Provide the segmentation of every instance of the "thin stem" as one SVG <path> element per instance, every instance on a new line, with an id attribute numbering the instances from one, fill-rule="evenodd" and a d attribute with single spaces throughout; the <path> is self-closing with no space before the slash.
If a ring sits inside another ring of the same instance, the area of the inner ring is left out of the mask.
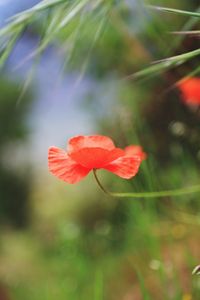
<path id="1" fill-rule="evenodd" d="M 200 192 L 200 186 L 198 185 L 194 185 L 196 186 L 191 186 L 187 188 L 182 188 L 178 189 L 161 191 L 153 192 L 135 193 L 112 193 L 111 192 L 112 196 L 119 197 L 125 197 L 144 198 L 155 198 L 171 196 L 180 196 L 188 194 L 196 193 Z"/>
<path id="2" fill-rule="evenodd" d="M 110 192 L 106 190 L 98 179 L 96 169 L 93 169 L 93 173 L 96 181 L 101 190 L 106 194 L 113 197 L 119 197 L 124 198 L 128 197 L 137 198 L 155 198 L 171 196 L 180 196 L 188 194 L 196 193 L 200 192 L 200 185 L 196 185 L 185 188 L 176 189 L 172 190 L 159 191 L 155 192 L 151 192 L 135 193 L 130 193 L 132 192 L 126 193 L 118 193 Z"/>
<path id="3" fill-rule="evenodd" d="M 112 193 L 111 193 L 105 189 L 99 180 L 97 176 L 97 170 L 95 169 L 93 169 L 93 173 L 96 181 L 101 190 L 106 194 L 110 196 L 113 196 Z"/>

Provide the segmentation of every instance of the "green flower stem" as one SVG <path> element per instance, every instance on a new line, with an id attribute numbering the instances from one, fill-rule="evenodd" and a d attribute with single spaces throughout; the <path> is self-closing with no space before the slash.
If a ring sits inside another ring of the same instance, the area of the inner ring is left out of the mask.
<path id="1" fill-rule="evenodd" d="M 93 173 L 96 181 L 101 190 L 106 194 L 113 197 L 119 197 L 124 198 L 128 197 L 137 198 L 155 198 L 171 196 L 180 196 L 188 194 L 196 193 L 200 192 L 200 185 L 194 185 L 189 187 L 171 190 L 160 191 L 154 192 L 134 193 L 116 193 L 107 191 L 103 186 L 99 180 L 97 176 L 97 170 L 95 169 L 93 169 Z"/>
<path id="2" fill-rule="evenodd" d="M 106 194 L 110 196 L 113 196 L 113 193 L 111 193 L 105 189 L 99 180 L 97 176 L 97 169 L 93 169 L 93 173 L 96 181 L 101 190 Z"/>

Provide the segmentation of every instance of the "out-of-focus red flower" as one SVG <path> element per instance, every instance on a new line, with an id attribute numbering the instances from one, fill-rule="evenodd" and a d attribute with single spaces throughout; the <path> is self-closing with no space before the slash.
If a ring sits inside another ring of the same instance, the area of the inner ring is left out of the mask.
<path id="1" fill-rule="evenodd" d="M 79 182 L 83 178 L 93 169 L 105 169 L 125 179 L 129 179 L 137 174 L 141 162 L 146 156 L 146 155 L 140 146 L 130 146 L 124 149 L 116 148 L 112 140 L 106 136 L 96 135 L 90 136 L 77 136 L 70 139 L 68 144 L 67 151 L 65 151 L 54 146 L 49 148 L 48 159 L 48 164 L 50 172 L 62 180 L 71 184 Z"/>
<path id="2" fill-rule="evenodd" d="M 191 104 L 200 105 L 200 78 L 196 77 L 193 77 L 186 79 L 178 83 L 177 85 L 180 90 L 182 94 L 183 101 L 186 103 Z"/>

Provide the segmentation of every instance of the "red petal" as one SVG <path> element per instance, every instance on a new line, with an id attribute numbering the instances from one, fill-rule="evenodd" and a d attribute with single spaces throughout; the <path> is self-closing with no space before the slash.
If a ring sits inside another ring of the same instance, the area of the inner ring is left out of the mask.
<path id="1" fill-rule="evenodd" d="M 143 150 L 141 146 L 137 145 L 131 145 L 129 146 L 124 149 L 126 156 L 140 156 L 142 160 L 146 159 L 147 155 L 146 154 Z"/>
<path id="2" fill-rule="evenodd" d="M 128 179 L 129 179 L 137 174 L 141 162 L 141 158 L 138 156 L 132 157 L 124 156 L 117 159 L 106 166 L 103 168 L 123 178 Z"/>
<path id="3" fill-rule="evenodd" d="M 97 135 L 93 135 L 91 136 L 79 136 L 72 138 L 69 140 L 68 151 L 70 153 L 78 151 L 83 148 L 101 148 L 109 150 L 116 148 L 112 140 L 109 138 L 105 136 Z"/>
<path id="4" fill-rule="evenodd" d="M 56 147 L 51 147 L 50 149 L 49 147 L 48 159 L 48 163 L 49 169 L 52 174 L 66 182 L 71 183 L 71 184 L 76 183 L 86 176 L 89 172 L 90 170 L 80 165 L 69 157 L 65 151 Z"/>
<path id="5" fill-rule="evenodd" d="M 109 163 L 124 155 L 124 151 L 118 148 L 112 149 L 114 150 L 110 150 L 99 148 L 83 148 L 76 152 L 69 154 L 71 158 L 79 164 L 87 168 L 92 169 L 97 168 L 101 168 L 108 164 Z"/>

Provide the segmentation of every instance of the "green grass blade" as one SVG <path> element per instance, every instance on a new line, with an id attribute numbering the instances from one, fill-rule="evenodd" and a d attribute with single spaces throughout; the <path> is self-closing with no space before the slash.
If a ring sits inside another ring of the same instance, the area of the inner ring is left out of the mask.
<path id="1" fill-rule="evenodd" d="M 10 20 L 14 20 L 20 18 L 22 16 L 26 16 L 26 15 L 31 13 L 32 14 L 36 12 L 44 10 L 56 5 L 66 2 L 66 0 L 45 0 L 37 4 L 31 8 L 17 14 L 10 18 Z"/>
<path id="2" fill-rule="evenodd" d="M 81 2 L 77 2 L 76 6 L 75 4 L 74 6 L 67 14 L 60 23 L 58 27 L 58 29 L 60 29 L 67 25 L 79 12 L 83 9 L 88 2 L 88 0 L 82 0 Z"/>
<path id="3" fill-rule="evenodd" d="M 178 35 L 200 35 L 200 30 L 193 30 L 189 31 L 172 31 L 171 34 Z"/>
<path id="4" fill-rule="evenodd" d="M 2 53 L 0 55 L 0 68 L 3 67 L 3 66 L 8 58 L 16 42 L 22 31 L 22 28 L 18 28 L 18 29 L 9 41 L 6 43 L 5 50 L 2 50 Z"/>
<path id="5" fill-rule="evenodd" d="M 154 63 L 154 64 L 149 67 L 130 75 L 125 78 L 126 80 L 135 79 L 139 79 L 148 76 L 154 75 L 169 69 L 175 67 L 179 66 L 183 64 L 187 61 L 199 55 L 200 55 L 200 49 L 197 49 L 192 51 L 178 55 L 164 59 Z"/>
<path id="6" fill-rule="evenodd" d="M 200 13 L 198 12 L 187 11 L 183 10 L 170 8 L 166 7 L 155 6 L 149 5 L 148 7 L 155 10 L 160 11 L 172 13 L 183 15 L 186 15 L 187 16 L 200 18 Z"/>
<path id="7" fill-rule="evenodd" d="M 63 0 L 46 0 L 34 6 L 30 9 L 24 11 L 13 16 L 9 19 L 10 23 L 1 29 L 0 30 L 0 37 L 7 34 L 12 33 L 13 29 L 21 25 L 25 27 L 28 24 L 26 23 L 30 23 L 37 12 L 50 8 L 52 6 L 60 4 L 66 2 Z"/>
<path id="8" fill-rule="evenodd" d="M 94 290 L 94 300 L 102 300 L 104 299 L 103 290 L 103 275 L 101 270 L 97 270 L 95 275 Z"/>
<path id="9" fill-rule="evenodd" d="M 137 272 L 137 277 L 139 281 L 140 290 L 143 298 L 141 299 L 146 300 L 151 300 L 149 293 L 145 285 L 145 282 L 143 277 L 140 271 L 136 268 L 135 267 L 136 274 Z"/>

